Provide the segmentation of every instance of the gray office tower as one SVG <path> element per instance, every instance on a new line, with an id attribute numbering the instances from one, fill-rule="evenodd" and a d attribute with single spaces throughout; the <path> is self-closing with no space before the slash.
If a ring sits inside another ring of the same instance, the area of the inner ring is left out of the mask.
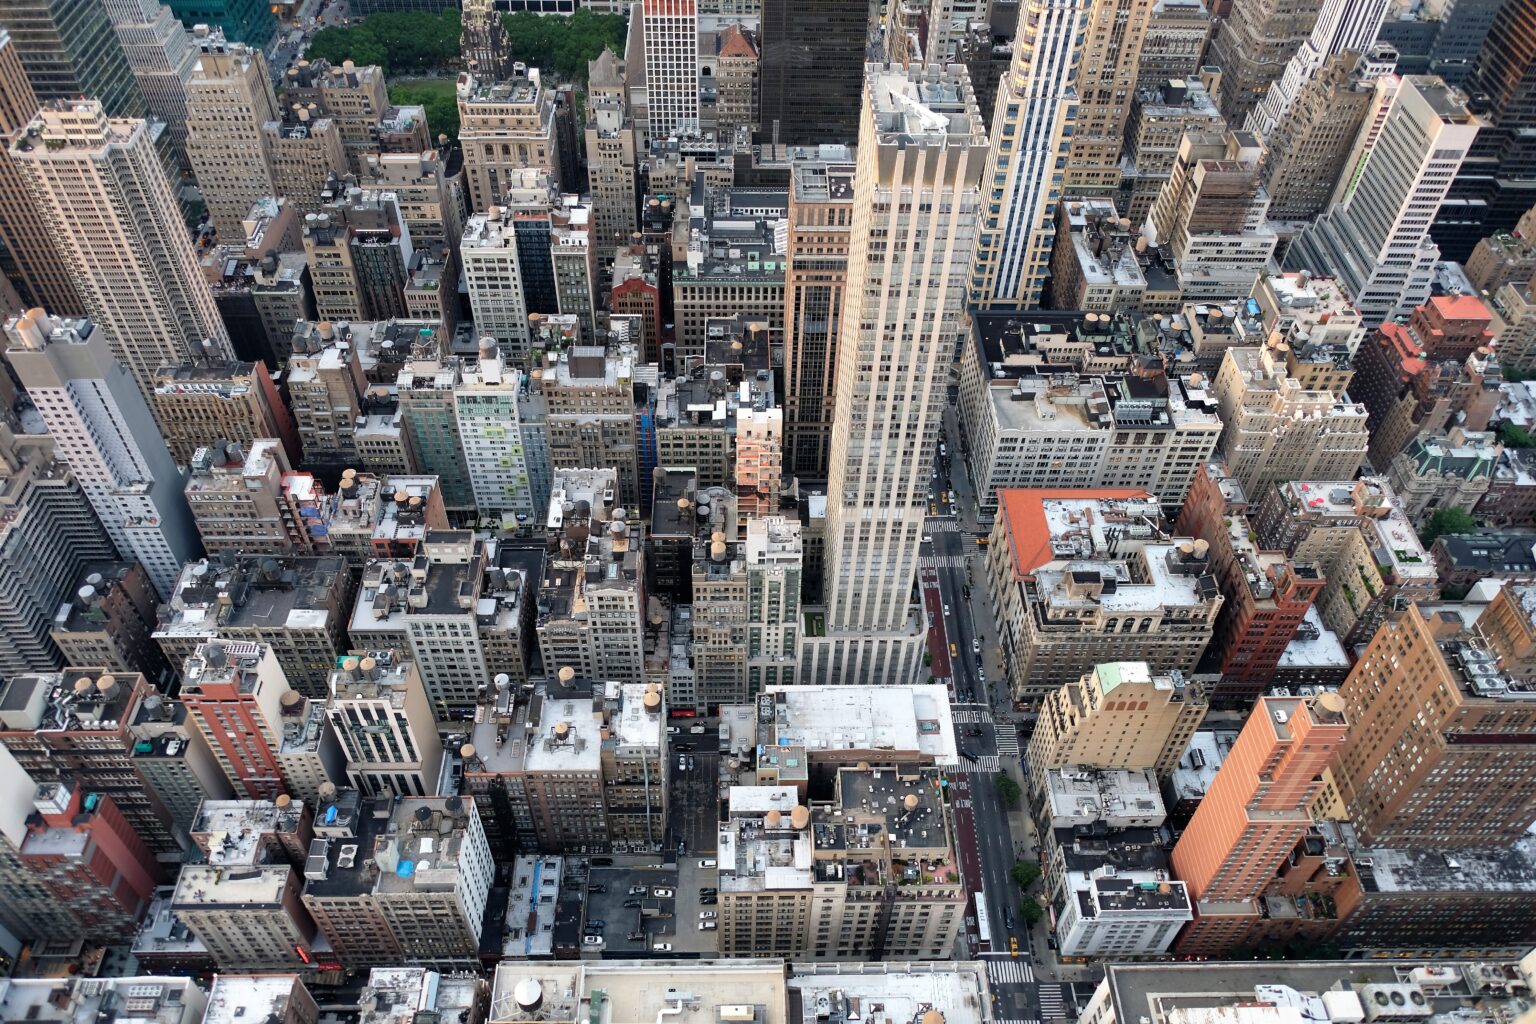
<path id="1" fill-rule="evenodd" d="M 100 0 L 3 0 L 0 4 L 0 27 L 9 31 L 38 100 L 93 98 L 100 101 L 108 117 L 144 117 L 146 105 L 113 25 Z"/>

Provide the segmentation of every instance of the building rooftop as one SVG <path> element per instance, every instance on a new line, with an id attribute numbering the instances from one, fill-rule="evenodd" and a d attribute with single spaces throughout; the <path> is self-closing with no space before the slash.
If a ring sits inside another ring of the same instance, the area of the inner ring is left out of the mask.
<path id="1" fill-rule="evenodd" d="M 514 858 L 512 880 L 506 910 L 506 926 L 503 935 L 502 956 L 512 958 L 551 957 L 558 900 L 564 868 L 563 858 L 548 856 L 519 856 Z"/>
<path id="2" fill-rule="evenodd" d="M 191 978 L 151 976 L 123 977 L 93 977 L 73 976 L 62 978 L 10 978 L 0 981 L 0 1004 L 7 1020 L 35 1022 L 42 1024 L 201 1024 L 206 996 Z"/>
<path id="3" fill-rule="evenodd" d="M 980 1024 L 992 1018 L 986 973 L 979 963 L 951 962 L 847 965 L 827 962 L 792 965 L 787 983 L 792 1024 L 844 1024 L 881 1019 L 906 1024 L 921 1021 L 930 1010 L 939 1009 L 947 1024 Z"/>
<path id="4" fill-rule="evenodd" d="M 72 669 L 65 672 L 15 675 L 0 686 L 0 729 L 28 732 L 118 731 L 137 710 L 133 692 L 141 677 L 136 674 L 112 674 L 99 669 Z"/>
<path id="5" fill-rule="evenodd" d="M 212 637 L 222 630 L 255 628 L 324 629 L 333 627 L 330 606 L 347 568 L 344 559 L 337 557 L 247 556 L 226 554 L 214 559 L 204 559 L 184 566 L 169 601 L 160 605 L 154 637 Z"/>
<path id="6" fill-rule="evenodd" d="M 289 865 L 254 865 L 235 867 L 221 867 L 189 864 L 182 867 L 174 892 L 173 903 L 176 907 L 222 908 L 240 908 L 262 905 L 267 906 L 281 903 L 293 873 Z"/>
<path id="7" fill-rule="evenodd" d="M 208 865 L 217 868 L 258 865 L 265 849 L 264 837 L 298 833 L 303 822 L 304 802 L 289 798 L 281 808 L 275 802 L 266 800 L 204 800 L 200 805 L 197 814 L 188 831 L 198 838 L 206 836 L 206 845 L 200 840 L 198 845 L 204 848 Z"/>
<path id="8" fill-rule="evenodd" d="M 759 743 L 770 746 L 801 746 L 812 758 L 820 751 L 865 750 L 908 754 L 938 765 L 954 766 L 958 761 L 953 722 L 945 690 L 942 686 L 915 685 L 907 686 L 771 686 L 758 697 Z"/>
<path id="9" fill-rule="evenodd" d="M 428 530 L 424 536 L 422 546 L 411 560 L 373 559 L 366 565 L 349 627 L 355 641 L 374 631 L 394 632 L 404 628 L 408 618 L 431 616 L 468 616 L 476 608 L 485 555 L 484 543 L 475 541 L 472 532 L 465 530 Z"/>
<path id="10" fill-rule="evenodd" d="M 370 971 L 366 988 L 361 992 L 359 1024 L 426 1024 L 434 1020 L 450 1024 L 470 1019 L 459 1011 L 473 1015 L 480 990 L 479 979 L 464 977 L 449 977 L 421 967 L 376 967 Z"/>
<path id="11" fill-rule="evenodd" d="M 1348 825 L 1340 823 L 1339 827 L 1351 849 L 1362 888 L 1368 893 L 1523 892 L 1536 899 L 1536 833 L 1529 833 L 1511 847 L 1500 849 L 1442 851 L 1358 846 Z"/>
<path id="12" fill-rule="evenodd" d="M 1460 1021 L 1479 1024 L 1515 1019 L 1530 1009 L 1530 981 L 1512 966 L 1463 962 L 1367 959 L 1363 960 L 1248 964 L 1216 963 L 1107 964 L 1100 992 L 1109 998 L 1115 1021 L 1163 1024 L 1260 1024 L 1264 1020 L 1294 1024 L 1304 1021 L 1330 1024 L 1419 1018 L 1438 1024 Z M 1380 1012 L 1373 1009 L 1377 992 L 1400 1009 Z M 1269 1010 L 1267 1017 L 1246 1016 L 1242 1010 Z M 1408 1003 L 1427 1007 L 1429 1012 L 1407 1011 Z M 1394 1002 L 1389 995 L 1394 988 L 1400 997 Z"/>
<path id="13" fill-rule="evenodd" d="M 332 803 L 323 802 L 315 825 L 317 838 L 311 844 L 304 871 L 306 894 L 317 897 L 402 894 L 420 891 L 455 891 L 463 875 L 459 860 L 469 830 L 476 827 L 474 802 L 456 797 L 360 800 L 355 790 L 341 790 Z"/>
<path id="14" fill-rule="evenodd" d="M 978 111 L 968 76 L 956 76 L 936 65 L 905 70 L 872 64 L 868 66 L 864 88 L 875 120 L 877 139 L 881 144 L 931 146 L 986 146 L 986 132 Z"/>
<path id="15" fill-rule="evenodd" d="M 788 1024 L 784 961 L 737 959 L 725 961 L 585 961 L 503 962 L 498 965 L 492 987 L 488 1024 L 509 1024 L 538 1021 L 542 1024 L 611 1024 L 653 1020 L 668 1008 L 682 1006 L 685 1020 L 694 1017 L 720 1020 L 727 1009 L 744 1024 Z"/>
<path id="16" fill-rule="evenodd" d="M 1309 605 L 1303 621 L 1292 640 L 1288 643 L 1277 664 L 1278 668 L 1307 668 L 1328 667 L 1348 669 L 1352 663 L 1336 633 L 1323 625 L 1320 615 L 1315 605 Z"/>
<path id="17" fill-rule="evenodd" d="M 1056 559 L 1076 557 L 1082 558 L 1109 554 L 1108 531 L 1116 531 L 1122 543 L 1128 540 L 1145 542 L 1167 539 L 1166 527 L 1159 502 L 1149 492 L 1139 489 L 1039 489 L 1007 488 L 1000 491 L 1000 511 L 1007 524 L 1016 577 L 1026 577 Z"/>
<path id="18" fill-rule="evenodd" d="M 1177 800 L 1201 800 L 1212 783 L 1221 764 L 1230 752 L 1238 736 L 1236 730 L 1201 730 L 1194 733 L 1186 750 L 1181 757 L 1170 778 L 1169 793 L 1171 798 Z"/>
<path id="19" fill-rule="evenodd" d="M 260 974 L 252 975 L 218 974 L 214 979 L 203 1024 L 244 1024 L 271 1019 L 285 1020 L 285 1009 L 297 982 L 297 976 L 292 974 Z"/>
<path id="20" fill-rule="evenodd" d="M 1443 535 L 1435 540 L 1435 545 L 1455 568 L 1465 571 L 1480 571 L 1504 574 L 1536 574 L 1536 538 L 1529 533 L 1505 532 L 1482 532 L 1464 535 Z"/>
<path id="21" fill-rule="evenodd" d="M 1155 826 L 1161 824 L 1166 815 L 1156 776 L 1153 771 L 1099 771 L 1050 769 L 1046 773 L 1045 788 L 1053 827 L 1091 824 L 1096 821 L 1119 822 L 1112 827 Z"/>

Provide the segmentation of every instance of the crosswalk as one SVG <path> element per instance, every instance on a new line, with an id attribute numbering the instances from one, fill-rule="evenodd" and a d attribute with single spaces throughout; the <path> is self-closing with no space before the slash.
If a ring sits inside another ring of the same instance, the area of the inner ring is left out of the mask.
<path id="1" fill-rule="evenodd" d="M 1022 1019 L 1011 1019 L 1002 1018 L 993 1020 L 992 1024 L 1041 1024 L 1041 1022 L 1035 1019 L 1024 1018 Z"/>
<path id="2" fill-rule="evenodd" d="M 929 517 L 924 520 L 924 532 L 962 532 L 957 519 L 947 516 L 945 517 Z"/>
<path id="3" fill-rule="evenodd" d="M 1028 959 L 1021 957 L 992 958 L 986 961 L 989 982 L 993 984 L 1028 984 L 1034 981 L 1033 971 Z"/>
<path id="4" fill-rule="evenodd" d="M 961 772 L 991 774 L 1000 771 L 1000 761 L 999 756 L 995 755 L 982 755 L 976 758 L 961 756 L 959 759 Z"/>
<path id="5" fill-rule="evenodd" d="M 1018 740 L 1017 732 L 1011 724 L 1005 724 L 1004 726 L 995 730 L 996 745 L 999 755 L 1010 757 L 1018 757 L 1022 753 Z"/>
<path id="6" fill-rule="evenodd" d="M 922 568 L 964 568 L 966 564 L 965 557 L 957 555 L 947 555 L 943 556 L 920 556 L 918 565 Z"/>
<path id="7" fill-rule="evenodd" d="M 957 706 L 952 709 L 952 720 L 958 724 L 990 724 L 993 720 L 990 710 Z"/>
<path id="8" fill-rule="evenodd" d="M 1038 994 L 1042 1017 L 1044 1021 L 1074 1019 L 1074 1015 L 1069 1014 L 1065 1006 L 1061 985 L 1056 983 L 1047 983 L 1039 985 Z"/>

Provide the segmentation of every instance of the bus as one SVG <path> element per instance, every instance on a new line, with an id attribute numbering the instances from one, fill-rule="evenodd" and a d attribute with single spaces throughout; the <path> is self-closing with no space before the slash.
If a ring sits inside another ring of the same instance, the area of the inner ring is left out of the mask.
<path id="1" fill-rule="evenodd" d="M 979 938 L 977 953 L 989 952 L 991 948 L 991 934 L 986 902 L 984 895 L 978 892 L 974 897 L 976 912 L 977 927 Z"/>

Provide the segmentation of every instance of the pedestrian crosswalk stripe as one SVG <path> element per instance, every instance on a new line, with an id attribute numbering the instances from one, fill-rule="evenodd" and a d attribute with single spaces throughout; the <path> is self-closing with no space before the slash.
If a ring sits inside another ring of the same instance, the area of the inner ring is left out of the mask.
<path id="1" fill-rule="evenodd" d="M 1015 757 L 1019 756 L 1021 751 L 1016 734 L 1011 727 L 996 731 L 996 745 L 999 754 Z"/>
<path id="2" fill-rule="evenodd" d="M 1070 1019 L 1065 1007 L 1061 986 L 1055 983 L 1039 985 L 1038 993 L 1042 1016 L 1043 1020 L 1062 1019 Z"/>
<path id="3" fill-rule="evenodd" d="M 931 555 L 919 557 L 919 568 L 963 568 L 965 564 L 964 556 L 952 555 Z"/>
<path id="4" fill-rule="evenodd" d="M 960 770 L 964 772 L 977 773 L 996 773 L 1000 767 L 1000 762 L 997 755 L 983 755 L 978 758 L 960 757 Z"/>
<path id="5" fill-rule="evenodd" d="M 964 724 L 990 724 L 993 720 L 990 710 L 957 707 L 952 710 L 952 718 L 955 723 Z"/>
<path id="6" fill-rule="evenodd" d="M 986 964 L 990 983 L 1007 985 L 1026 984 L 1033 982 L 1033 972 L 1028 960 L 1021 957 L 1009 957 L 988 960 Z"/>
<path id="7" fill-rule="evenodd" d="M 924 520 L 924 530 L 928 532 L 961 532 L 958 521 L 952 517 L 929 517 Z"/>

